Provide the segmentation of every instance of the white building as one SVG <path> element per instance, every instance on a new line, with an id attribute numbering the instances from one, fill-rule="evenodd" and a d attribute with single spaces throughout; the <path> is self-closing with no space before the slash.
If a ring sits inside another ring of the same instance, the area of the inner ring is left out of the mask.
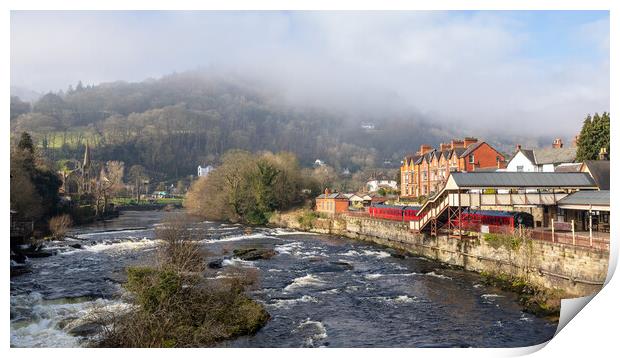
<path id="1" fill-rule="evenodd" d="M 554 172 L 558 166 L 564 166 L 574 162 L 576 157 L 576 147 L 564 148 L 561 139 L 555 139 L 552 148 L 528 149 L 522 149 L 519 144 L 516 152 L 507 164 L 505 171 L 510 172 Z"/>
<path id="2" fill-rule="evenodd" d="M 314 168 L 316 168 L 320 167 L 325 166 L 325 162 L 324 161 L 320 159 L 316 159 L 313 165 Z"/>
<path id="3" fill-rule="evenodd" d="M 370 177 L 366 183 L 366 188 L 368 192 L 375 192 L 382 188 L 394 190 L 398 190 L 396 180 L 390 179 L 385 174 L 374 175 L 374 176 Z"/>
<path id="4" fill-rule="evenodd" d="M 199 177 L 206 176 L 214 169 L 211 165 L 207 165 L 206 167 L 202 167 L 199 165 L 197 169 L 197 173 Z"/>

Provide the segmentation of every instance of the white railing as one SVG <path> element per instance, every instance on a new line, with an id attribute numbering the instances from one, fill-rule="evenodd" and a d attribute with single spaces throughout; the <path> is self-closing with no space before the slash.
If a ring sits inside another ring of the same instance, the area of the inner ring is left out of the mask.
<path id="1" fill-rule="evenodd" d="M 502 206 L 525 205 L 554 205 L 563 198 L 569 194 L 565 193 L 540 193 L 502 194 L 463 193 L 451 193 L 447 195 L 450 197 L 450 206 L 467 206 L 471 207 L 490 206 Z"/>
<path id="2" fill-rule="evenodd" d="M 433 206 L 426 210 L 419 220 L 415 221 L 410 221 L 410 229 L 419 231 L 432 219 L 438 217 L 445 208 L 449 206 L 450 200 L 450 196 L 445 196 L 442 201 L 440 201 L 437 205 Z M 440 197 L 438 195 L 433 202 Z M 421 210 L 418 212 L 422 212 L 422 208 Z"/>

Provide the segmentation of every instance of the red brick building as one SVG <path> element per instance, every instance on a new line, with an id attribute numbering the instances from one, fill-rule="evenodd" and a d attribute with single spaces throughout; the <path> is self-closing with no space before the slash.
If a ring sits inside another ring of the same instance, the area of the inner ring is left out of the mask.
<path id="1" fill-rule="evenodd" d="M 504 156 L 487 143 L 479 141 L 475 138 L 467 137 L 462 140 L 454 139 L 449 143 L 441 143 L 438 149 L 425 144 L 420 146 L 420 150 L 416 154 L 405 157 L 401 169 L 401 197 L 415 198 L 421 196 L 429 196 L 441 190 L 450 172 L 461 171 L 471 172 L 472 171 L 505 168 L 506 164 Z"/>
<path id="2" fill-rule="evenodd" d="M 349 203 L 349 198 L 343 194 L 339 193 L 331 193 L 330 189 L 325 189 L 325 192 L 316 198 L 316 211 L 332 215 L 348 211 Z"/>

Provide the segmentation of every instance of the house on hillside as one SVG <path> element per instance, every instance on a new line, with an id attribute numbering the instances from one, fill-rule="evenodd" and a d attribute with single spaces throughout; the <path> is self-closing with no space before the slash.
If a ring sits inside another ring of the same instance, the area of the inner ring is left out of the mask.
<path id="1" fill-rule="evenodd" d="M 197 174 L 199 177 L 203 177 L 208 175 L 210 172 L 214 170 L 214 167 L 210 165 L 203 167 L 199 165 L 197 169 Z"/>
<path id="2" fill-rule="evenodd" d="M 366 183 L 366 188 L 368 192 L 375 192 L 382 188 L 393 190 L 397 190 L 397 182 L 389 177 L 383 173 L 377 173 L 369 177 Z"/>
<path id="3" fill-rule="evenodd" d="M 552 146 L 548 148 L 530 149 L 524 149 L 517 145 L 516 152 L 509 161 L 506 167 L 506 172 L 555 172 L 556 168 L 560 166 L 565 166 L 568 164 L 572 164 L 575 162 L 577 147 L 564 147 L 561 139 L 554 139 Z"/>
<path id="4" fill-rule="evenodd" d="M 313 164 L 313 168 L 317 168 L 322 167 L 326 165 L 324 161 L 320 159 L 316 159 L 314 163 Z"/>

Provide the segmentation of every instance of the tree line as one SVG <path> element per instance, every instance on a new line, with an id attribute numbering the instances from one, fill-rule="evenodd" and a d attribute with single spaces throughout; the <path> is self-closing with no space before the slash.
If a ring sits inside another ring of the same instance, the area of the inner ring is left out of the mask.
<path id="1" fill-rule="evenodd" d="M 284 152 L 276 154 L 269 152 L 254 154 L 244 151 L 234 150 L 226 153 L 222 159 L 222 164 L 205 177 L 201 177 L 192 184 L 187 194 L 184 205 L 190 213 L 202 216 L 212 220 L 226 220 L 234 222 L 241 222 L 253 225 L 259 225 L 267 223 L 270 214 L 277 210 L 284 210 L 296 205 L 302 204 L 304 200 L 313 197 L 320 191 L 319 183 L 312 176 L 304 175 L 294 154 Z"/>
<path id="2" fill-rule="evenodd" d="M 121 160 L 128 167 L 139 164 L 160 178 L 171 179 L 194 174 L 198 164 L 215 163 L 229 149 L 240 149 L 253 152 L 265 150 L 273 152 L 286 151 L 295 153 L 303 166 L 309 166 L 316 158 L 324 160 L 338 171 L 348 169 L 353 172 L 362 168 L 382 166 L 386 158 L 398 165 L 403 154 L 423 141 L 439 141 L 432 125 L 421 123 L 417 118 L 407 117 L 390 119 L 385 126 L 377 125 L 377 130 L 369 131 L 360 128 L 361 119 L 314 108 L 293 108 L 278 94 L 257 84 L 234 78 L 225 78 L 193 72 L 167 76 L 161 79 L 134 83 L 117 82 L 92 86 L 79 85 L 64 92 L 46 94 L 31 106 L 15 97 L 11 99 L 11 127 L 15 137 L 24 130 L 32 133 L 36 145 L 41 147 L 47 157 L 57 160 L 79 157 L 87 141 L 93 148 L 93 158 L 97 160 Z"/>

